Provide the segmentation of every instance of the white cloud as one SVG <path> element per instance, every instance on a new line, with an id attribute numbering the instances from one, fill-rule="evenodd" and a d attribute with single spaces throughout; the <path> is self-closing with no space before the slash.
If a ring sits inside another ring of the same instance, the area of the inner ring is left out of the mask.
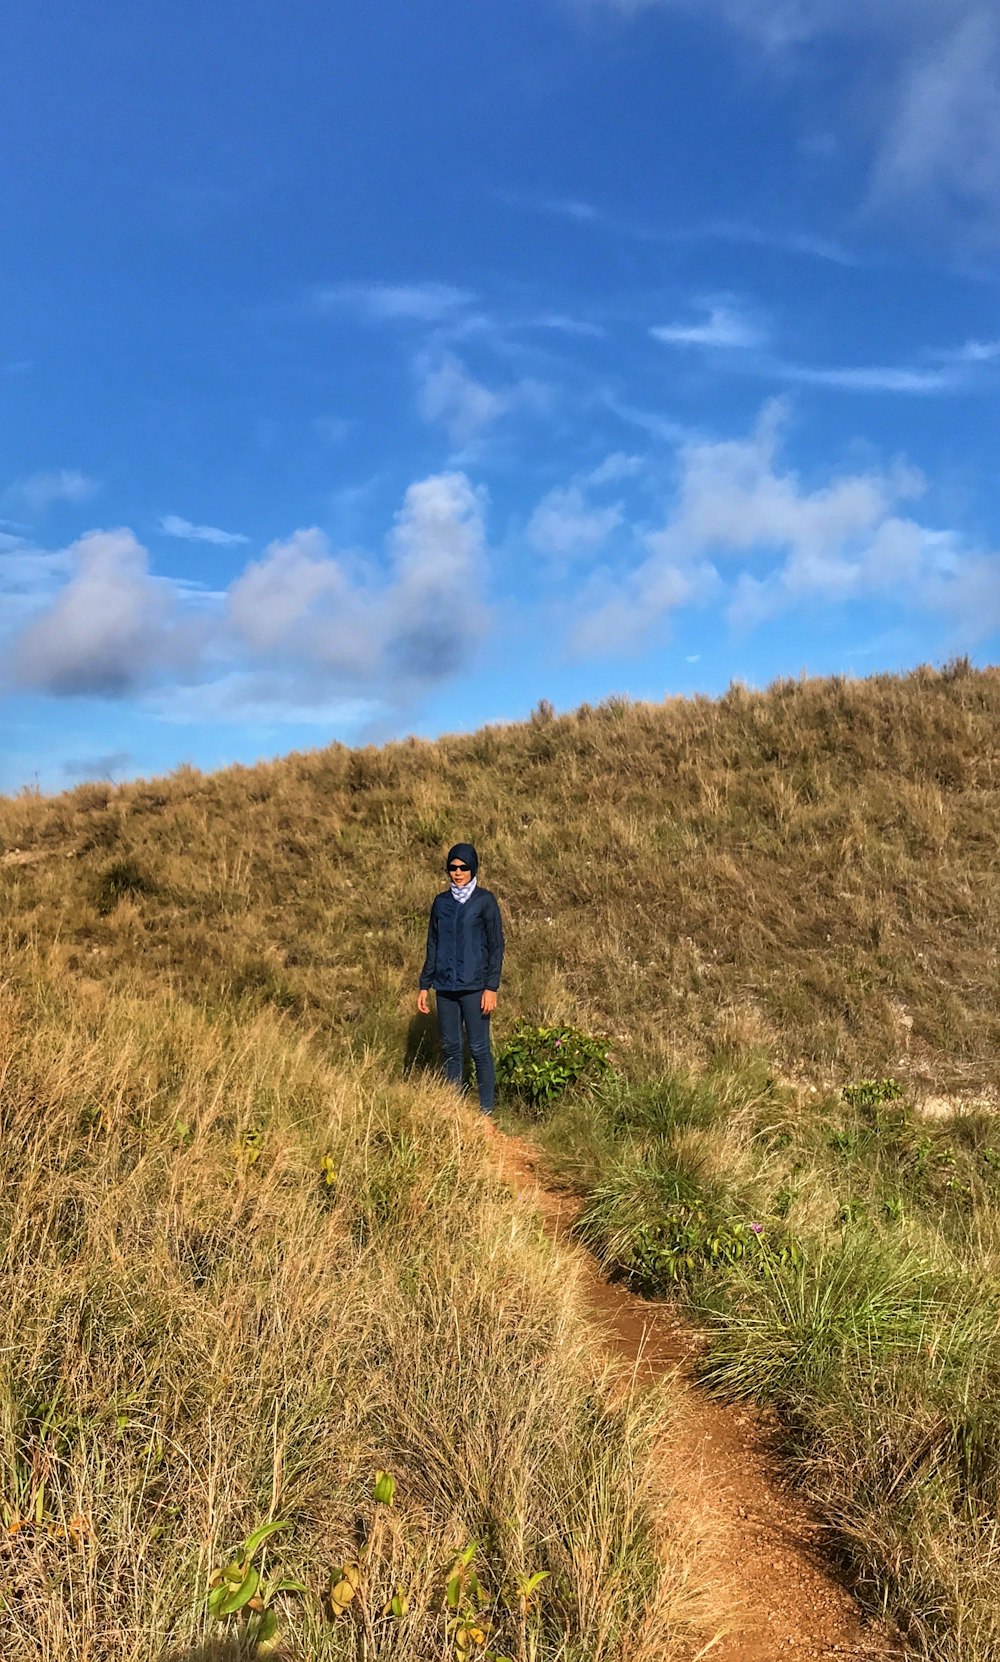
<path id="1" fill-rule="evenodd" d="M 233 546 L 247 543 L 250 539 L 242 534 L 228 532 L 212 526 L 195 524 L 181 516 L 171 514 L 160 517 L 160 529 L 164 534 L 184 540 L 198 541 L 218 546 Z"/>
<path id="2" fill-rule="evenodd" d="M 599 599 L 577 626 L 576 643 L 582 651 L 622 649 L 661 629 L 667 616 L 680 607 L 727 593 L 730 621 L 748 627 L 789 608 L 832 604 L 873 596 L 950 620 L 965 637 L 981 638 L 1000 624 L 1000 554 L 971 547 L 954 531 L 927 526 L 899 512 L 900 503 L 921 493 L 923 480 L 908 468 L 839 474 L 810 488 L 777 461 L 782 406 L 771 405 L 748 440 L 694 442 L 681 448 L 678 496 L 662 529 L 645 537 L 646 558 Z"/>
<path id="3" fill-rule="evenodd" d="M 234 671 L 202 684 L 161 690 L 146 698 L 145 706 L 161 720 L 179 725 L 200 724 L 208 721 L 242 726 L 313 725 L 336 730 L 364 724 L 376 716 L 381 706 L 375 701 L 348 697 L 309 696 L 299 677 L 293 674 Z"/>
<path id="4" fill-rule="evenodd" d="M 964 7 L 959 3 L 952 8 L 953 27 L 921 44 L 906 60 L 893 92 L 889 117 L 880 142 L 872 180 L 873 198 L 884 204 L 912 202 L 916 198 L 934 198 L 942 205 L 988 205 L 995 218 L 1000 188 L 1000 31 L 996 17 L 983 6 Z"/>
<path id="5" fill-rule="evenodd" d="M 876 366 L 817 367 L 789 364 L 776 366 L 776 370 L 786 381 L 846 390 L 911 394 L 930 394 L 954 391 L 963 384 L 962 377 L 951 369 L 936 369 L 899 366 Z"/>
<path id="6" fill-rule="evenodd" d="M 546 405 L 549 390 L 538 381 L 526 377 L 495 389 L 477 379 L 455 352 L 445 351 L 437 354 L 422 353 L 415 362 L 419 378 L 418 409 L 425 421 L 442 423 L 452 443 L 460 448 L 468 445 L 478 438 L 502 416 L 515 411 L 537 411 Z"/>
<path id="7" fill-rule="evenodd" d="M 607 333 L 605 328 L 590 321 L 573 317 L 562 313 L 544 313 L 527 320 L 521 327 L 543 329 L 566 334 L 591 338 L 604 338 Z"/>
<path id="8" fill-rule="evenodd" d="M 166 670 L 176 670 L 191 662 L 198 651 L 197 627 L 181 616 L 178 598 L 168 583 L 150 576 L 147 554 L 129 530 L 90 532 L 65 551 L 73 573 L 48 604 L 31 616 L 14 640 L 11 657 L 12 677 L 18 685 L 63 695 L 121 696 Z"/>
<path id="9" fill-rule="evenodd" d="M 79 503 L 91 498 L 99 488 L 98 482 L 77 469 L 63 469 L 47 472 L 37 472 L 11 485 L 5 493 L 7 500 L 20 504 L 31 515 L 38 516 L 44 514 L 49 507 L 58 502 Z"/>
<path id="10" fill-rule="evenodd" d="M 448 352 L 432 363 L 422 358 L 420 367 L 422 376 L 418 402 L 420 413 L 429 422 L 442 421 L 453 444 L 465 445 L 481 433 L 509 408 L 509 398 L 478 381 L 455 354 Z"/>
<path id="11" fill-rule="evenodd" d="M 395 574 L 387 652 L 396 667 L 419 680 L 434 679 L 457 668 L 484 631 L 487 619 L 483 597 L 486 553 L 484 527 L 485 493 L 473 487 L 465 474 L 449 472 L 410 486 L 395 524 L 390 544 Z"/>
<path id="12" fill-rule="evenodd" d="M 579 553 L 594 553 L 623 522 L 621 504 L 599 507 L 588 503 L 580 485 L 551 490 L 537 505 L 528 523 L 526 533 L 529 543 L 539 552 L 562 560 Z"/>
<path id="13" fill-rule="evenodd" d="M 402 284 L 345 282 L 319 288 L 314 295 L 318 305 L 328 308 L 342 307 L 352 310 L 370 322 L 413 321 L 429 324 L 445 322 L 463 311 L 475 301 L 476 297 L 471 291 L 441 282 L 426 281 Z"/>
<path id="14" fill-rule="evenodd" d="M 230 586 L 227 611 L 230 628 L 241 649 L 258 662 L 295 666 L 302 681 L 319 686 L 379 687 L 385 697 L 389 690 L 426 685 L 456 671 L 485 626 L 482 592 L 486 581 L 485 499 L 461 472 L 434 476 L 410 486 L 389 538 L 390 571 L 382 578 L 370 564 L 354 570 L 332 553 L 323 532 L 311 528 L 273 545 Z"/>
<path id="15" fill-rule="evenodd" d="M 685 324 L 677 323 L 650 328 L 650 335 L 666 345 L 745 350 L 761 346 L 765 338 L 761 328 L 744 315 L 724 303 L 709 304 L 707 315 L 702 322 Z"/>
<path id="16" fill-rule="evenodd" d="M 844 0 L 602 0 L 626 16 L 668 6 L 721 19 L 769 55 L 784 60 L 789 52 L 823 50 L 830 41 L 842 41 L 857 65 L 853 78 L 847 72 L 846 120 L 856 120 L 859 108 L 869 108 L 872 127 L 862 135 L 871 146 L 870 201 L 881 209 L 904 211 L 917 200 L 966 219 L 994 234 L 1000 229 L 1000 21 L 990 0 L 869 0 L 863 5 L 844 4 Z M 601 0 L 579 0 L 582 5 L 599 4 Z"/>
<path id="17" fill-rule="evenodd" d="M 959 348 L 943 350 L 932 355 L 947 362 L 964 365 L 990 363 L 1000 359 L 1000 340 L 984 341 L 970 339 Z"/>
<path id="18" fill-rule="evenodd" d="M 874 36 L 891 40 L 919 38 L 947 26 L 979 9 L 980 0 L 869 0 L 865 6 L 847 7 L 842 0 L 605 0 L 613 9 L 632 14 L 657 7 L 711 12 L 767 48 L 778 49 L 796 46 L 834 33 L 854 39 Z"/>
<path id="19" fill-rule="evenodd" d="M 0 618 L 5 634 L 18 628 L 53 599 L 72 571 L 72 557 L 67 551 L 55 552 L 36 549 L 21 538 L 0 539 Z"/>
<path id="20" fill-rule="evenodd" d="M 11 684 L 57 695 L 120 697 L 145 688 L 166 719 L 236 719 L 236 709 L 278 721 L 280 710 L 343 712 L 352 698 L 373 709 L 413 696 L 458 670 L 486 627 L 487 552 L 484 520 L 486 497 L 461 473 L 443 473 L 411 484 L 390 530 L 384 559 L 335 554 L 322 531 L 310 527 L 272 544 L 220 594 L 150 573 L 148 554 L 129 530 L 91 532 L 58 555 L 21 550 L 0 553 L 0 597 L 5 627 L 4 661 Z"/>
<path id="21" fill-rule="evenodd" d="M 592 486 L 600 486 L 611 483 L 617 483 L 626 478 L 633 477 L 642 469 L 643 461 L 639 456 L 618 451 L 610 454 L 586 475 L 586 482 Z"/>

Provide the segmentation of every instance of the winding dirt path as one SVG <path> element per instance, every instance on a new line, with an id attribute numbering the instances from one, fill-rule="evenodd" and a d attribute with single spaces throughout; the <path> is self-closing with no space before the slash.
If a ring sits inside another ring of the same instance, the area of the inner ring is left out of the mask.
<path id="1" fill-rule="evenodd" d="M 539 1167 L 539 1152 L 526 1139 L 498 1134 L 494 1139 L 498 1168 L 509 1185 L 532 1200 L 550 1232 L 579 1257 L 587 1309 L 609 1351 L 619 1356 L 640 1383 L 673 1374 L 678 1412 L 663 1459 L 669 1462 L 669 1482 L 690 1517 L 704 1518 L 715 1592 L 728 1615 L 726 1629 L 699 1654 L 716 1662 L 827 1662 L 906 1657 L 907 1652 L 883 1629 L 865 1623 L 855 1602 L 824 1561 L 821 1549 L 822 1525 L 783 1477 L 771 1428 L 759 1412 L 715 1401 L 695 1384 L 692 1364 L 699 1347 L 699 1336 L 677 1318 L 669 1305 L 650 1302 L 604 1280 L 594 1259 L 571 1238 L 570 1227 L 581 1200 L 547 1187 Z"/>

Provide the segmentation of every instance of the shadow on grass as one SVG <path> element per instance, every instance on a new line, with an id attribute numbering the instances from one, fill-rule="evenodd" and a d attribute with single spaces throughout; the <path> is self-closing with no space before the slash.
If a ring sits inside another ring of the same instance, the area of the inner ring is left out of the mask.
<path id="1" fill-rule="evenodd" d="M 403 1066 L 404 1078 L 416 1073 L 440 1073 L 444 1067 L 436 1018 L 433 1014 L 423 1015 L 417 1013 L 411 1019 L 408 1026 Z"/>
<path id="2" fill-rule="evenodd" d="M 234 1638 L 220 1637 L 185 1647 L 174 1648 L 162 1653 L 157 1662 L 245 1662 L 251 1653 Z M 273 1662 L 292 1662 L 292 1652 L 282 1647 L 268 1653 Z"/>
<path id="3" fill-rule="evenodd" d="M 163 1652 L 158 1662 L 241 1662 L 246 1653 L 235 1640 L 220 1638 L 197 1644 L 192 1647 L 182 1647 Z"/>

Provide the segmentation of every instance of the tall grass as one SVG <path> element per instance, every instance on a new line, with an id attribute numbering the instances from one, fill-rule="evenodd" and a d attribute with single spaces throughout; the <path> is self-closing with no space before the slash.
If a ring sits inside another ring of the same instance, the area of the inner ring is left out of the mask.
<path id="1" fill-rule="evenodd" d="M 571 1263 L 539 1235 L 533 1216 L 492 1177 L 476 1128 L 434 1084 L 394 1084 L 375 1057 L 337 1068 L 273 1012 L 212 1021 L 177 999 L 79 993 L 41 972 L 0 990 L 0 1655 L 49 1662 L 139 1662 L 192 1656 L 213 1638 L 204 1603 L 210 1574 L 257 1524 L 276 1516 L 291 1523 L 268 1547 L 270 1562 L 309 1591 L 279 1599 L 281 1654 L 298 1658 L 435 1658 L 453 1654 L 441 1593 L 458 1551 L 474 1541 L 490 1647 L 523 1662 L 677 1655 L 694 1613 L 692 1556 L 666 1516 L 656 1529 L 644 1473 L 662 1404 L 614 1394 L 579 1318 Z M 336 1619 L 323 1601 L 334 1567 L 362 1555 L 365 1572 L 354 1610 Z M 395 1505 L 376 1507 L 371 1488 L 378 1468 L 396 1476 Z M 521 1612 L 519 1579 L 546 1570 L 533 1613 Z M 397 1587 L 408 1601 L 403 1616 L 382 1613 Z"/>

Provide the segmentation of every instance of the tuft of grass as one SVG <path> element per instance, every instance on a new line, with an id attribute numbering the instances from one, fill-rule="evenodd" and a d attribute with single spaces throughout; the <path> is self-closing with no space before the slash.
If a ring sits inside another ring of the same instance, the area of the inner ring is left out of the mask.
<path id="1" fill-rule="evenodd" d="M 94 901 L 98 914 L 102 917 L 108 917 L 123 899 L 151 895 L 155 890 L 155 885 L 134 859 L 124 858 L 113 862 L 101 871 L 96 883 Z"/>

